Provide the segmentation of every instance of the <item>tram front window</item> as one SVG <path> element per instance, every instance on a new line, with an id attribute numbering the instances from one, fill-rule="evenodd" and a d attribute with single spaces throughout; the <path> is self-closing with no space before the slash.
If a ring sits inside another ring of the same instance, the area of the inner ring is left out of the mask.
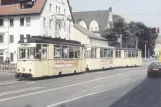
<path id="1" fill-rule="evenodd" d="M 35 49 L 35 47 L 20 47 L 19 50 L 19 59 L 40 59 L 41 57 L 41 45 L 38 44 Z"/>

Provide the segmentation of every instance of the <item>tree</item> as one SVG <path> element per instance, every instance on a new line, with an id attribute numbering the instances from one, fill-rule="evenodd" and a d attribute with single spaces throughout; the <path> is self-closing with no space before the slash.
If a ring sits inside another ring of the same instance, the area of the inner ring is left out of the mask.
<path id="1" fill-rule="evenodd" d="M 127 48 L 131 46 L 132 45 L 134 44 L 131 42 L 130 41 L 132 40 L 130 36 L 131 36 L 128 28 L 128 24 L 123 17 L 117 15 L 113 15 L 113 22 L 114 20 L 113 25 L 113 27 L 109 29 L 108 29 L 103 33 L 103 37 L 107 38 L 108 41 L 111 46 L 119 47 L 120 46 L 120 42 L 119 44 L 118 39 L 119 39 L 121 34 L 122 34 L 122 47 Z"/>
<path id="2" fill-rule="evenodd" d="M 109 45 L 117 47 L 120 47 L 120 43 L 118 41 L 119 36 L 120 38 L 120 34 L 122 34 L 122 44 L 123 48 L 135 48 L 137 42 L 138 48 L 142 50 L 142 55 L 144 58 L 145 54 L 145 43 L 147 40 L 147 57 L 148 55 L 148 49 L 150 53 L 150 56 L 154 54 L 155 42 L 158 36 L 153 30 L 153 28 L 148 27 L 144 24 L 141 22 L 133 22 L 127 23 L 123 17 L 116 15 L 114 15 L 113 18 L 114 21 L 113 26 L 112 28 L 108 29 L 103 33 L 103 37 L 107 38 Z"/>

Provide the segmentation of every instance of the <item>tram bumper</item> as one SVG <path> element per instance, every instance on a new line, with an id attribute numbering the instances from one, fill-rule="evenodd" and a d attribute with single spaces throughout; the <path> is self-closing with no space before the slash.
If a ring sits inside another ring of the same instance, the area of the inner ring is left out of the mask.
<path id="1" fill-rule="evenodd" d="M 19 79 L 20 78 L 28 78 L 28 79 L 32 78 L 32 74 L 28 73 L 22 73 L 16 72 L 15 75 L 15 77 Z"/>

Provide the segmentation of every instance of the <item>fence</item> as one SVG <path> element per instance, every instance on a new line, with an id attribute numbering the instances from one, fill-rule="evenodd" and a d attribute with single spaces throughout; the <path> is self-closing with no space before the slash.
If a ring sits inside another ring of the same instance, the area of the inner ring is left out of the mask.
<path id="1" fill-rule="evenodd" d="M 0 64 L 0 72 L 16 72 L 17 68 L 17 64 Z"/>

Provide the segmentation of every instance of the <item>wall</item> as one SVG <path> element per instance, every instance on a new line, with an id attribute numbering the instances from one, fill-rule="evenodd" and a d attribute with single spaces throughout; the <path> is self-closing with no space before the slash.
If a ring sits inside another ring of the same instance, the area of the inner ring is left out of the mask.
<path id="1" fill-rule="evenodd" d="M 74 27 L 74 31 L 73 40 L 75 40 L 81 42 L 81 44 L 90 44 L 90 38 L 78 30 Z"/>
<path id="2" fill-rule="evenodd" d="M 20 35 L 23 34 L 25 38 L 26 36 L 26 34 L 35 35 L 41 35 L 40 30 L 41 30 L 40 27 L 40 22 L 39 17 L 40 19 L 39 15 L 29 15 L 25 16 L 15 16 L 7 17 L 3 17 L 4 19 L 4 26 L 2 27 L 0 27 L 0 34 L 3 34 L 4 36 L 4 43 L 0 44 L 0 49 L 4 49 L 5 50 L 4 53 L 4 59 L 5 61 L 6 57 L 10 57 L 10 53 L 14 53 L 14 62 L 12 63 L 16 63 L 17 61 L 17 44 L 20 39 Z M 24 22 L 24 26 L 20 26 L 20 18 L 25 18 L 27 17 L 31 17 L 31 19 L 30 26 L 26 26 L 26 19 Z M 14 26 L 12 27 L 9 26 L 9 20 L 7 19 L 12 18 L 14 19 Z M 14 42 L 12 43 L 9 42 L 10 38 L 9 39 L 9 35 L 13 35 L 14 37 Z"/>
<path id="3" fill-rule="evenodd" d="M 63 0 L 63 3 L 62 0 L 47 0 L 47 1 L 44 8 L 40 18 L 41 22 L 41 30 L 42 28 L 41 33 L 44 35 L 54 37 L 54 38 L 57 37 L 68 39 L 72 39 L 73 37 L 73 23 L 71 19 L 72 19 L 71 15 L 67 1 L 68 0 Z M 56 19 L 60 19 L 62 21 L 61 26 L 61 28 L 56 30 Z M 44 24 L 44 18 L 46 18 L 45 27 Z M 52 26 L 50 28 L 50 21 L 52 22 Z M 50 3 L 51 5 L 51 12 L 50 9 Z M 60 13 L 59 10 L 59 6 L 60 8 Z M 56 10 L 56 6 L 58 7 Z M 70 20 L 70 21 L 68 20 L 69 18 Z M 64 11 L 65 8 L 65 13 Z"/>

